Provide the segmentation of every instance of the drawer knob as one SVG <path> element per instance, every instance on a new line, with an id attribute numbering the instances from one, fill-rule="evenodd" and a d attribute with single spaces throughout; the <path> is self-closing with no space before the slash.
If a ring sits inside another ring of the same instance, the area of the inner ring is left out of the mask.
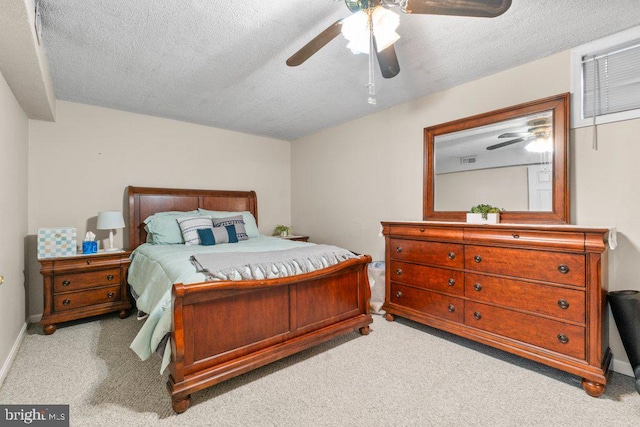
<path id="1" fill-rule="evenodd" d="M 473 313 L 474 318 L 477 320 L 481 320 L 482 316 L 481 313 L 476 311 L 476 312 Z"/>
<path id="2" fill-rule="evenodd" d="M 64 280 L 62 283 L 62 286 L 66 287 L 70 285 L 72 283 L 68 280 Z"/>
<path id="3" fill-rule="evenodd" d="M 108 298 L 113 298 L 114 294 L 113 292 L 109 292 L 107 295 Z"/>
<path id="4" fill-rule="evenodd" d="M 397 291 L 396 293 L 396 297 L 399 298 L 401 298 L 403 294 L 402 293 L 401 291 Z"/>
<path id="5" fill-rule="evenodd" d="M 563 274 L 567 274 L 570 270 L 568 266 L 563 264 L 558 266 L 558 271 Z"/>
<path id="6" fill-rule="evenodd" d="M 454 252 L 449 252 L 448 254 L 448 258 L 451 260 L 455 259 L 456 256 Z"/>
<path id="7" fill-rule="evenodd" d="M 515 240 L 516 239 L 520 238 L 519 234 L 515 233 L 513 233 L 512 236 Z"/>
<path id="8" fill-rule="evenodd" d="M 455 283 L 455 279 L 451 278 L 449 278 L 448 281 L 448 285 L 450 286 L 454 286 L 456 282 Z"/>
<path id="9" fill-rule="evenodd" d="M 420 232 L 424 232 L 426 230 L 424 228 L 420 228 Z"/>
<path id="10" fill-rule="evenodd" d="M 71 301 L 69 299 L 65 299 L 63 302 L 64 307 L 65 306 L 69 305 Z"/>
<path id="11" fill-rule="evenodd" d="M 456 312 L 455 311 L 455 306 L 453 304 L 449 304 L 448 307 L 448 311 L 452 313 Z"/>
<path id="12" fill-rule="evenodd" d="M 398 276 L 402 275 L 403 272 L 402 269 L 397 269 L 396 271 L 396 275 L 398 275 Z"/>
<path id="13" fill-rule="evenodd" d="M 91 260 L 87 260 L 86 262 L 88 266 L 89 265 L 91 264 Z"/>
<path id="14" fill-rule="evenodd" d="M 564 334 L 560 333 L 562 334 L 558 334 L 557 337 L 558 341 L 562 344 L 566 344 L 569 342 L 569 338 Z"/>
<path id="15" fill-rule="evenodd" d="M 107 280 L 111 281 L 112 280 L 114 279 L 114 275 L 111 275 L 111 274 L 107 276 Z"/>
<path id="16" fill-rule="evenodd" d="M 474 287 L 474 290 L 479 292 L 480 291 L 482 290 L 482 285 L 479 283 L 475 283 L 473 287 Z"/>
<path id="17" fill-rule="evenodd" d="M 397 248 L 396 246 L 396 251 L 397 253 L 401 253 L 402 251 L 402 247 L 398 246 Z"/>
<path id="18" fill-rule="evenodd" d="M 563 299 L 560 299 L 557 304 L 562 309 L 568 309 L 570 305 L 569 302 Z"/>
<path id="19" fill-rule="evenodd" d="M 480 255 L 476 255 L 475 257 L 474 255 L 474 260 L 476 263 L 480 263 L 482 261 L 482 257 Z"/>

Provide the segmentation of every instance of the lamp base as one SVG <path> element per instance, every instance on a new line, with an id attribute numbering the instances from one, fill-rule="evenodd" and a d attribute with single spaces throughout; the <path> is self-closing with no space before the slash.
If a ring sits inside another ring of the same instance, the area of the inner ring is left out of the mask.
<path id="1" fill-rule="evenodd" d="M 120 251 L 123 249 L 119 248 L 105 248 L 104 251 L 107 252 L 113 252 Z"/>

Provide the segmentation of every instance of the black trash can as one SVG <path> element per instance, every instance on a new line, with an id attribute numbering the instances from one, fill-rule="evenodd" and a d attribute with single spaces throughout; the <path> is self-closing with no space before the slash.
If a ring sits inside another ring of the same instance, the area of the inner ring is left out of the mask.
<path id="1" fill-rule="evenodd" d="M 626 290 L 622 291 L 608 292 L 608 300 L 626 352 L 634 372 L 636 381 L 635 386 L 638 393 L 640 393 L 640 291 Z"/>

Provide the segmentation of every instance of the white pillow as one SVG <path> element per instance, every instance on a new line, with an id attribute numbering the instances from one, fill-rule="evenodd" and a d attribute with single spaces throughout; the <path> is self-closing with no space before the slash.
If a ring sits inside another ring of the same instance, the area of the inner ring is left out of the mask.
<path id="1" fill-rule="evenodd" d="M 198 229 L 213 228 L 212 216 L 196 216 L 194 217 L 187 217 L 177 218 L 178 223 L 185 243 L 185 245 L 200 245 L 201 243 L 199 235 L 197 231 Z"/>
<path id="2" fill-rule="evenodd" d="M 243 219 L 246 233 L 249 238 L 254 238 L 259 236 L 260 234 L 255 218 L 251 212 L 247 211 L 238 211 L 234 212 L 230 211 L 214 211 L 198 208 L 199 214 L 204 215 L 210 215 L 213 219 L 220 218 L 225 218 L 230 217 L 241 214 Z"/>

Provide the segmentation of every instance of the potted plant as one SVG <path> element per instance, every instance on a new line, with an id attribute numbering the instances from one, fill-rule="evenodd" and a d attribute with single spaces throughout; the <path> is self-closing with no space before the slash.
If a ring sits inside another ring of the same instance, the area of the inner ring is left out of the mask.
<path id="1" fill-rule="evenodd" d="M 281 237 L 286 237 L 290 234 L 291 230 L 291 227 L 283 225 L 277 225 L 274 230 L 274 235 L 278 235 Z"/>
<path id="2" fill-rule="evenodd" d="M 466 214 L 468 223 L 491 224 L 496 224 L 500 222 L 500 212 L 504 210 L 487 204 L 481 204 L 472 207 L 469 213 Z"/>

